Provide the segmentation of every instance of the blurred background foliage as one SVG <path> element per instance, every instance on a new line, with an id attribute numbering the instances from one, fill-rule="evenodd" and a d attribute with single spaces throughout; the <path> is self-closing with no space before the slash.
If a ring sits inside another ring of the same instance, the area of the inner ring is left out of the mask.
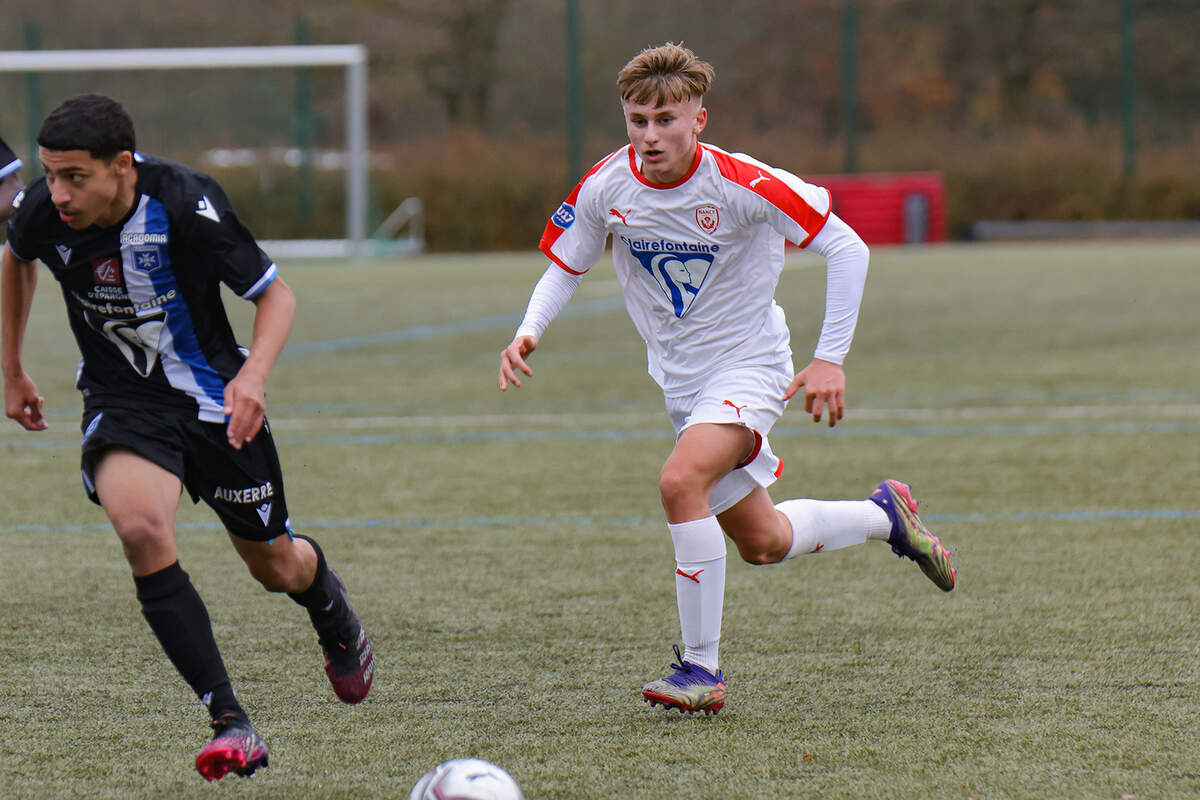
<path id="1" fill-rule="evenodd" d="M 949 231 L 961 237 L 978 219 L 1200 219 L 1200 4 L 1194 0 L 828 0 L 666 0 L 650 5 L 635 0 L 578 0 L 582 169 L 626 142 L 613 80 L 619 68 L 643 46 L 681 40 L 717 68 L 705 141 L 750 154 L 804 176 L 845 171 L 939 170 L 946 180 Z M 579 177 L 568 165 L 566 0 L 342 0 L 338 2 L 205 0 L 204 4 L 165 4 L 152 0 L 109 0 L 101 6 L 70 0 L 5 0 L 0 38 L 2 50 L 365 43 L 369 50 L 372 199 L 376 223 L 406 196 L 421 196 L 426 208 L 426 241 L 438 250 L 527 249 L 535 245 L 548 215 Z M 0 74 L 0 135 L 27 157 L 35 121 L 64 97 L 82 91 L 105 91 L 128 105 L 139 125 L 139 148 L 192 163 L 221 180 L 253 231 L 269 238 L 340 236 L 343 231 L 343 179 L 336 159 L 316 158 L 314 170 L 298 172 L 282 151 L 306 139 L 318 153 L 335 154 L 344 142 L 342 74 L 336 69 L 159 72 Z M 847 116 L 847 35 L 853 36 L 853 117 Z M 241 160 L 214 161 L 214 147 L 252 154 Z M 315 187 L 313 208 L 300 209 L 301 181 Z"/>

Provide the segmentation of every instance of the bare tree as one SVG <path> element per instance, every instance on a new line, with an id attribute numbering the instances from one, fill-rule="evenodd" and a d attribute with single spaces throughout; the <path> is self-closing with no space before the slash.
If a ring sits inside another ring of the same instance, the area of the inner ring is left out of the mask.
<path id="1" fill-rule="evenodd" d="M 427 55 L 422 65 L 426 85 L 442 99 L 450 123 L 482 128 L 486 119 L 488 102 L 496 81 L 494 66 L 499 32 L 510 0 L 466 0 L 440 7 L 438 11 L 445 40 L 441 47 Z"/>

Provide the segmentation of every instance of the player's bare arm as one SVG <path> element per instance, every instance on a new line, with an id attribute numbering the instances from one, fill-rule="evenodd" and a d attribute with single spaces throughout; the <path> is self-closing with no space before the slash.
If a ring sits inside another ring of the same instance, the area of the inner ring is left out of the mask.
<path id="1" fill-rule="evenodd" d="M 506 391 L 510 383 L 519 389 L 522 385 L 517 372 L 521 372 L 532 378 L 533 372 L 525 360 L 536 348 L 538 341 L 535 337 L 528 335 L 516 336 L 513 341 L 500 353 L 500 367 L 498 381 L 500 391 Z"/>
<path id="2" fill-rule="evenodd" d="M 809 365 L 795 375 L 783 399 L 788 400 L 796 394 L 803 385 L 805 389 L 805 410 L 813 415 L 813 422 L 820 422 L 825 411 L 828 410 L 828 423 L 831 428 L 844 417 L 845 377 L 842 366 L 820 359 L 814 359 Z"/>
<path id="3" fill-rule="evenodd" d="M 233 380 L 226 386 L 223 411 L 227 418 L 227 434 L 230 445 L 236 449 L 251 441 L 261 429 L 265 415 L 265 387 L 270 372 L 283 348 L 293 323 L 296 305 L 294 294 L 281 278 L 276 278 L 253 300 L 256 306 L 250 355 Z"/>
<path id="4" fill-rule="evenodd" d="M 45 430 L 49 427 L 42 413 L 44 398 L 40 396 L 32 379 L 24 371 L 21 357 L 23 341 L 37 280 L 36 263 L 19 260 L 8 247 L 4 247 L 0 281 L 0 344 L 2 351 L 0 361 L 3 373 L 6 415 L 29 431 Z"/>

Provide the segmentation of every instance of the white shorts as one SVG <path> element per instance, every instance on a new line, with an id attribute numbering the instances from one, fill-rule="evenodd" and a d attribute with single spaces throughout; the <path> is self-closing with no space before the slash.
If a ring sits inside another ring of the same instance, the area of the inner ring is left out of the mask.
<path id="1" fill-rule="evenodd" d="M 783 462 L 770 449 L 767 434 L 788 405 L 782 398 L 793 376 L 790 362 L 774 366 L 749 366 L 727 369 L 710 377 L 699 391 L 690 395 L 665 398 L 666 409 L 678 438 L 686 428 L 699 423 L 739 424 L 751 429 L 756 434 L 756 448 L 743 463 L 718 481 L 709 498 L 709 505 L 714 515 L 729 509 L 757 487 L 768 487 L 782 474 Z"/>

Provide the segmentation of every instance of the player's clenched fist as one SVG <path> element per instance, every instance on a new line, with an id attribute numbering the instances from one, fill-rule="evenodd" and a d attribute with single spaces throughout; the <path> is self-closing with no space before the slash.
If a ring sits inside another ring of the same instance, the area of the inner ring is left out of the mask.
<path id="1" fill-rule="evenodd" d="M 6 415 L 27 430 L 34 431 L 46 430 L 49 426 L 43 415 L 44 397 L 40 396 L 31 378 L 23 373 L 17 377 L 5 382 Z"/>

